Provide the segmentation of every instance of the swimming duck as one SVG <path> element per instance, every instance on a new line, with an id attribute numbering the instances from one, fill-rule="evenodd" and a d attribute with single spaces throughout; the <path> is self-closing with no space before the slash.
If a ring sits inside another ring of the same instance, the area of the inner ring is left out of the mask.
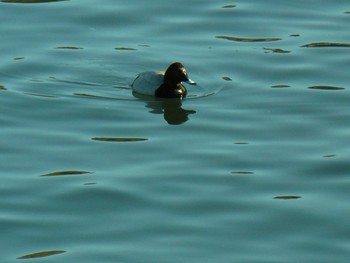
<path id="1" fill-rule="evenodd" d="M 181 98 L 186 96 L 187 92 L 186 88 L 182 84 L 182 82 L 186 82 L 192 85 L 196 84 L 195 82 L 189 79 L 187 72 L 184 66 L 180 62 L 175 62 L 169 66 L 165 72 L 159 71 L 153 71 L 143 72 L 138 75 L 131 85 L 133 92 L 144 95 L 153 96 L 163 98 Z"/>

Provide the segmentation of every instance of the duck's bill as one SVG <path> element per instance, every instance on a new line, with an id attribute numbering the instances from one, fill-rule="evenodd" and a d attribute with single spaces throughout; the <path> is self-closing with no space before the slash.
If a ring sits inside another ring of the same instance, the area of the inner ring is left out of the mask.
<path id="1" fill-rule="evenodd" d="M 190 79 L 189 79 L 186 81 L 185 82 L 191 85 L 195 85 L 198 84 L 194 81 Z"/>

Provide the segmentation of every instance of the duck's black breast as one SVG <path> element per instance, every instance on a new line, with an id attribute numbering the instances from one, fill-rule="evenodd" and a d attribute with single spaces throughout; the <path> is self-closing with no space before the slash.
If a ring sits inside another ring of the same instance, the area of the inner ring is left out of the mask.
<path id="1" fill-rule="evenodd" d="M 187 93 L 187 91 L 185 87 L 181 85 L 178 85 L 174 87 L 169 86 L 165 84 L 163 84 L 156 90 L 155 95 L 156 97 L 165 98 L 177 98 L 186 97 Z"/>

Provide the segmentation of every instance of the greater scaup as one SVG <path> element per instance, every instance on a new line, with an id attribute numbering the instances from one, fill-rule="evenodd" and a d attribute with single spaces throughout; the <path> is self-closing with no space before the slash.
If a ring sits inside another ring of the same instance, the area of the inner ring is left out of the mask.
<path id="1" fill-rule="evenodd" d="M 179 98 L 187 96 L 187 90 L 182 84 L 182 82 L 186 82 L 192 85 L 197 84 L 189 79 L 187 72 L 184 66 L 180 62 L 175 62 L 169 66 L 165 73 L 161 71 L 155 71 L 143 72 L 139 74 L 133 82 L 131 86 L 133 91 L 137 93 L 150 96 L 154 96 L 162 98 Z"/>

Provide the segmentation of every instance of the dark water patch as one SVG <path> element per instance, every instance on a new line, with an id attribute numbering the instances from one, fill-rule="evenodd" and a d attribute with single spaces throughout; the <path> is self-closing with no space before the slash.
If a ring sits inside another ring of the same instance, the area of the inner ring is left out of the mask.
<path id="1" fill-rule="evenodd" d="M 249 143 L 247 142 L 234 142 L 234 144 L 239 145 L 246 145 Z"/>
<path id="2" fill-rule="evenodd" d="M 85 186 L 92 186 L 97 184 L 98 183 L 90 182 L 88 183 L 84 183 Z"/>
<path id="3" fill-rule="evenodd" d="M 234 8 L 237 6 L 235 5 L 232 4 L 223 6 L 221 7 L 225 9 L 230 8 Z"/>
<path id="4" fill-rule="evenodd" d="M 225 76 L 221 78 L 224 80 L 227 81 L 231 81 L 233 80 L 229 77 Z"/>
<path id="5" fill-rule="evenodd" d="M 216 38 L 230 40 L 230 41 L 245 42 L 269 42 L 283 40 L 280 38 L 243 38 L 231 36 L 216 36 Z"/>
<path id="6" fill-rule="evenodd" d="M 250 175 L 254 174 L 254 172 L 246 171 L 234 171 L 236 172 L 232 172 L 232 174 L 243 175 Z"/>
<path id="7" fill-rule="evenodd" d="M 83 48 L 82 47 L 70 46 L 57 46 L 59 47 L 55 47 L 55 49 L 61 49 L 76 50 L 82 50 Z"/>
<path id="8" fill-rule="evenodd" d="M 134 51 L 138 50 L 134 48 L 122 47 L 113 48 L 116 50 L 125 51 Z"/>
<path id="9" fill-rule="evenodd" d="M 64 171 L 58 171 L 45 174 L 41 175 L 42 176 L 47 176 L 45 177 L 51 176 L 55 176 L 72 175 L 78 175 L 85 174 L 89 174 L 93 173 L 88 171 L 72 170 L 68 170 Z"/>
<path id="10" fill-rule="evenodd" d="M 27 93 L 23 93 L 31 96 L 39 97 L 52 98 L 57 98 L 57 96 L 45 94 L 33 93 L 29 93 L 25 92 Z"/>
<path id="11" fill-rule="evenodd" d="M 74 96 L 88 97 L 93 98 L 99 98 L 108 99 L 112 99 L 112 98 L 104 96 L 95 95 L 84 93 L 73 93 Z"/>
<path id="12" fill-rule="evenodd" d="M 282 84 L 279 84 L 271 86 L 271 88 L 289 88 L 290 86 L 291 85 Z"/>
<path id="13" fill-rule="evenodd" d="M 350 47 L 350 43 L 344 43 L 328 42 L 314 42 L 316 43 L 311 43 L 303 45 L 300 47 L 305 47 L 309 48 L 316 47 L 345 47 L 349 48 Z"/>
<path id="14" fill-rule="evenodd" d="M 274 199 L 280 199 L 284 200 L 297 199 L 302 198 L 301 196 L 291 195 L 286 195 L 284 196 L 275 196 Z"/>
<path id="15" fill-rule="evenodd" d="M 308 88 L 308 89 L 312 89 L 323 90 L 343 90 L 346 88 L 334 86 L 311 86 L 309 87 Z"/>
<path id="16" fill-rule="evenodd" d="M 278 48 L 263 48 L 264 50 L 273 52 L 274 53 L 280 53 L 284 54 L 287 53 L 291 53 L 291 51 L 285 50 Z"/>
<path id="17" fill-rule="evenodd" d="M 334 154 L 329 154 L 327 155 L 323 155 L 323 158 L 332 158 L 337 156 Z"/>
<path id="18" fill-rule="evenodd" d="M 346 14 L 350 14 L 350 11 L 345 11 L 347 12 L 343 12 Z"/>
<path id="19" fill-rule="evenodd" d="M 65 0 L 1 0 L 0 2 L 11 3 L 41 3 L 54 2 L 67 1 Z"/>
<path id="20" fill-rule="evenodd" d="M 95 137 L 91 139 L 96 141 L 111 142 L 133 142 L 146 141 L 149 139 L 145 138 L 120 138 L 104 137 Z"/>
<path id="21" fill-rule="evenodd" d="M 16 258 L 19 259 L 30 259 L 46 257 L 61 254 L 67 252 L 63 250 L 53 250 L 51 251 L 45 251 L 29 254 Z"/>
<path id="22" fill-rule="evenodd" d="M 23 60 L 25 58 L 23 57 L 17 57 L 13 58 L 13 60 Z"/>
<path id="23" fill-rule="evenodd" d="M 7 88 L 5 88 L 5 86 L 0 85 L 0 90 L 7 90 Z"/>

